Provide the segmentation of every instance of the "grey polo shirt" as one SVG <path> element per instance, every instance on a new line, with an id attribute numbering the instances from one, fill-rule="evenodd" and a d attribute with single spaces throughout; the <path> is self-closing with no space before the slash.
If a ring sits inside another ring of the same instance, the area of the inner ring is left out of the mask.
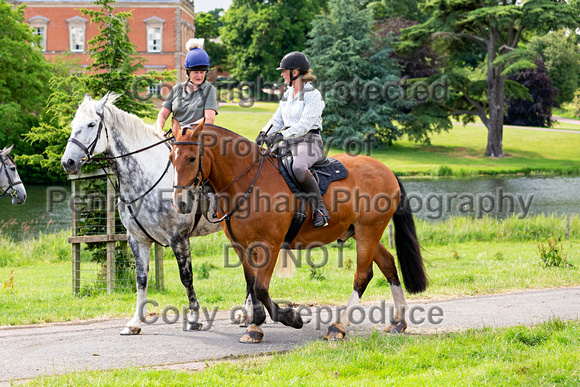
<path id="1" fill-rule="evenodd" d="M 215 110 L 217 115 L 218 106 L 217 105 L 217 93 L 215 87 L 205 80 L 198 89 L 192 93 L 187 93 L 185 89 L 186 82 L 177 84 L 174 86 L 163 103 L 162 106 L 173 112 L 173 117 L 183 126 L 190 124 L 200 119 L 204 116 L 204 108 Z"/>

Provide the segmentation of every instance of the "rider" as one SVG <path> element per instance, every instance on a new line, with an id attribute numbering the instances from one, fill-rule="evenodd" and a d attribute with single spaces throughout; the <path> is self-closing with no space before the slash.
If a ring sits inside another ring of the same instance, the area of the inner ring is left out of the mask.
<path id="1" fill-rule="evenodd" d="M 184 82 L 175 85 L 163 103 L 155 125 L 155 133 L 162 138 L 165 134 L 163 127 L 171 112 L 173 112 L 173 116 L 179 123 L 182 127 L 199 123 L 204 116 L 206 124 L 213 124 L 218 110 L 216 88 L 206 80 L 207 73 L 210 69 L 210 59 L 207 53 L 202 49 L 203 41 L 200 39 L 190 39 L 185 46 L 188 52 L 184 62 L 184 66 L 187 72 L 188 79 Z"/>
<path id="2" fill-rule="evenodd" d="M 323 156 L 323 145 L 320 133 L 322 126 L 322 119 L 321 115 L 325 105 L 320 92 L 312 86 L 311 82 L 317 78 L 312 74 L 307 56 L 300 52 L 290 52 L 282 58 L 280 65 L 276 70 L 282 70 L 281 75 L 289 86 L 285 92 L 278 108 L 274 115 L 262 130 L 256 140 L 259 145 L 265 143 L 270 147 L 282 141 L 290 148 L 293 156 L 293 173 L 309 198 L 313 209 L 314 228 L 325 227 L 328 223 L 330 216 L 324 204 L 317 182 L 309 169 L 317 160 Z"/>

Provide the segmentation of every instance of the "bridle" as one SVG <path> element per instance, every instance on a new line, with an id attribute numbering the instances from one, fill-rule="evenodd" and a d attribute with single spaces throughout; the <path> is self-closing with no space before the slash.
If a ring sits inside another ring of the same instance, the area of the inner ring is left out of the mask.
<path id="1" fill-rule="evenodd" d="M 9 186 L 0 193 L 0 199 L 9 196 L 19 196 L 15 188 L 13 188 L 17 185 L 24 183 L 20 180 L 14 181 L 10 175 L 8 171 L 8 167 L 5 162 L 4 156 L 0 156 L 0 162 L 8 181 Z M 15 165 L 14 161 L 10 155 L 5 156 Z"/>
<path id="2" fill-rule="evenodd" d="M 225 220 L 232 236 L 230 221 L 234 213 L 238 211 L 241 206 L 249 196 L 252 191 L 259 176 L 263 165 L 264 159 L 269 153 L 263 153 L 258 160 L 257 160 L 232 182 L 226 187 L 219 192 L 215 192 L 217 196 L 245 175 L 259 162 L 259 167 L 252 183 L 242 198 L 237 204 L 231 212 L 227 213 L 219 205 L 220 211 L 225 214 L 220 218 L 216 220 L 207 219 L 211 223 L 218 223 Z M 203 145 L 201 142 L 191 141 L 175 141 L 173 145 L 199 145 L 198 158 L 198 172 L 191 182 L 184 186 L 174 185 L 172 188 L 186 190 L 191 194 L 192 185 L 197 192 L 207 181 L 204 175 L 203 171 L 202 154 Z M 184 127 L 182 133 L 184 136 L 187 130 L 194 130 L 194 128 L 188 127 Z"/>
<path id="3" fill-rule="evenodd" d="M 176 185 L 173 186 L 174 189 L 191 190 L 192 186 L 194 187 L 198 186 L 200 182 L 204 182 L 206 180 L 204 176 L 203 169 L 202 157 L 203 153 L 203 147 L 201 142 L 193 141 L 173 141 L 172 144 L 173 146 L 178 145 L 199 145 L 198 156 L 198 170 L 196 175 L 190 182 L 190 183 L 184 186 Z M 195 129 L 189 126 L 182 127 L 182 136 L 189 130 L 193 130 Z"/>
<path id="4" fill-rule="evenodd" d="M 100 119 L 100 120 L 95 139 L 90 143 L 88 147 L 76 139 L 71 137 L 68 141 L 73 143 L 80 147 L 85 153 L 86 157 L 81 159 L 87 163 L 91 163 L 93 159 L 92 155 L 101 135 L 102 129 L 105 128 L 106 136 L 108 140 L 108 131 L 106 126 L 104 123 L 104 112 L 96 112 Z"/>

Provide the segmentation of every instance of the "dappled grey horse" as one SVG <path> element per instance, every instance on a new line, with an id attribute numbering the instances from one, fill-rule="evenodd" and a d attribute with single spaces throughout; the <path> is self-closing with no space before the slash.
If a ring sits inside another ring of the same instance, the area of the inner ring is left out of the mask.
<path id="1" fill-rule="evenodd" d="M 25 188 L 20 178 L 16 168 L 16 164 L 10 154 L 13 148 L 13 145 L 0 151 L 0 199 L 11 195 L 13 204 L 24 204 L 27 196 Z"/>
<path id="2" fill-rule="evenodd" d="M 171 246 L 177 259 L 181 281 L 185 288 L 188 296 L 190 313 L 194 315 L 200 308 L 193 286 L 190 245 L 189 238 L 193 236 L 204 236 L 221 230 L 220 224 L 212 224 L 197 211 L 184 215 L 178 212 L 174 207 L 171 199 L 174 170 L 168 159 L 170 151 L 166 144 L 150 145 L 160 143 L 160 138 L 155 136 L 153 126 L 145 124 L 138 116 L 124 112 L 113 105 L 118 95 L 108 94 L 99 101 L 93 99 L 87 95 L 79 107 L 71 124 L 72 130 L 67 147 L 61 161 L 67 174 L 78 174 L 84 164 L 93 160 L 93 156 L 102 153 L 118 183 L 119 207 L 120 218 L 127 231 L 129 245 L 135 258 L 137 282 L 137 305 L 134 317 L 125 326 L 120 334 L 140 334 L 142 317 L 147 313 L 147 294 L 150 248 L 154 241 Z M 188 329 L 197 331 L 202 325 L 189 323 Z"/>

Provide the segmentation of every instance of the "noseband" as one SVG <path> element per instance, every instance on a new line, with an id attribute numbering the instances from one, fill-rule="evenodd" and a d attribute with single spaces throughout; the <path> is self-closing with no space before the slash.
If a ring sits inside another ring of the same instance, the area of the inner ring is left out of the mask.
<path id="1" fill-rule="evenodd" d="M 188 185 L 184 186 L 174 185 L 173 188 L 176 189 L 181 189 L 190 190 L 192 186 L 197 186 L 200 182 L 205 180 L 203 171 L 202 156 L 202 146 L 201 142 L 189 141 L 176 141 L 172 142 L 172 146 L 179 145 L 199 145 L 198 160 L 198 171 L 195 177 Z M 187 126 L 183 128 L 183 135 L 188 129 L 192 130 L 193 128 Z"/>
<path id="2" fill-rule="evenodd" d="M 86 153 L 86 157 L 81 160 L 85 161 L 87 164 L 92 162 L 93 158 L 93 153 L 96 146 L 100 138 L 103 127 L 105 130 L 106 136 L 108 140 L 108 131 L 104 123 L 104 113 L 95 112 L 100 118 L 100 122 L 97 130 L 97 134 L 95 138 L 88 147 L 87 147 L 75 138 L 69 138 L 68 142 L 74 143 L 82 149 Z"/>
<path id="3" fill-rule="evenodd" d="M 23 184 L 21 180 L 14 181 L 8 172 L 8 167 L 5 162 L 4 156 L 0 157 L 0 162 L 8 181 L 9 186 L 0 193 L 0 199 L 9 196 L 19 196 L 15 188 L 16 185 Z M 6 157 L 15 164 L 11 156 L 7 155 Z"/>

